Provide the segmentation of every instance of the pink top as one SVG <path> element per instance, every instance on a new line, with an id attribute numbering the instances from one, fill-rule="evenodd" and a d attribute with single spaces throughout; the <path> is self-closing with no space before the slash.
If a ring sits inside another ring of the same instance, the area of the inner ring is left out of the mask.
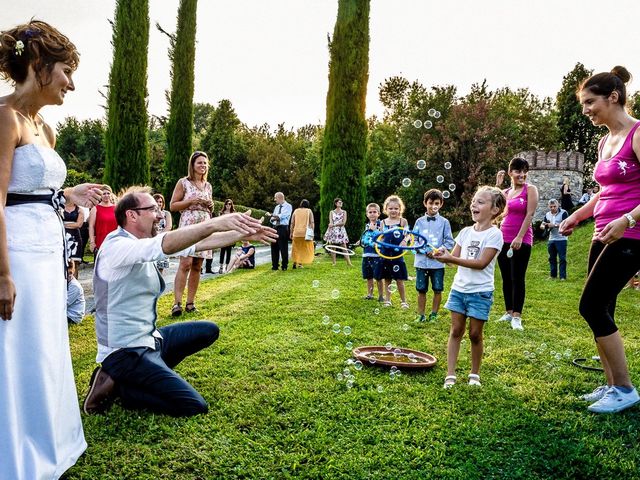
<path id="1" fill-rule="evenodd" d="M 517 196 L 507 201 L 507 212 L 503 220 L 500 228 L 502 232 L 505 243 L 511 243 L 518 234 L 526 216 L 528 199 L 527 194 L 528 185 L 525 183 L 521 193 Z M 533 241 L 533 230 L 530 224 L 523 238 L 523 244 L 532 245 Z M 511 188 L 510 187 L 504 191 L 506 196 Z"/>
<path id="2" fill-rule="evenodd" d="M 599 148 L 599 158 L 594 170 L 594 179 L 601 185 L 600 197 L 594 208 L 595 234 L 599 232 L 610 222 L 619 218 L 624 214 L 629 212 L 640 204 L 640 163 L 633 150 L 632 145 L 633 135 L 640 125 L 640 121 L 633 126 L 620 150 L 609 159 L 602 159 L 602 149 L 607 139 L 608 135 L 601 140 Z M 630 229 L 626 229 L 622 238 L 640 239 L 640 225 Z"/>

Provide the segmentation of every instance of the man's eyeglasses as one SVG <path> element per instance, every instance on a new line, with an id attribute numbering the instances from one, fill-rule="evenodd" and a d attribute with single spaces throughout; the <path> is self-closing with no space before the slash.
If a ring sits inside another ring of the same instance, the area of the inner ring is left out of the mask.
<path id="1" fill-rule="evenodd" d="M 143 207 L 138 207 L 129 209 L 129 210 L 140 211 L 153 211 L 153 213 L 157 213 L 161 212 L 161 210 L 159 206 L 155 205 L 151 206 Z"/>

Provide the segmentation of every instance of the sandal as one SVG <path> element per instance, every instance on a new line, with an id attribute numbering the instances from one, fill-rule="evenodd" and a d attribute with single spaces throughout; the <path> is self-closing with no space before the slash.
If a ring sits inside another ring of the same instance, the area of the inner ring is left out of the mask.
<path id="1" fill-rule="evenodd" d="M 480 387 L 481 386 L 480 377 L 478 374 L 469 374 L 468 377 L 468 384 L 472 386 L 476 386 Z"/>
<path id="2" fill-rule="evenodd" d="M 180 303 L 176 303 L 178 304 L 174 304 L 171 310 L 171 314 L 174 318 L 175 317 L 181 316 L 182 312 L 182 308 Z"/>
<path id="3" fill-rule="evenodd" d="M 197 311 L 197 310 L 194 303 L 192 302 L 188 302 L 185 306 L 185 311 L 188 313 L 192 313 Z"/>
<path id="4" fill-rule="evenodd" d="M 408 303 L 406 302 L 401 302 L 401 308 L 405 309 L 409 309 L 410 307 Z"/>
<path id="5" fill-rule="evenodd" d="M 445 377 L 445 379 L 443 387 L 444 389 L 448 389 L 452 388 L 455 384 L 458 378 L 454 375 L 449 375 Z"/>
<path id="6" fill-rule="evenodd" d="M 366 300 L 370 300 L 374 299 L 373 295 L 369 294 L 365 296 L 362 298 Z"/>
<path id="7" fill-rule="evenodd" d="M 392 306 L 392 302 L 390 301 L 384 301 L 383 304 L 384 307 L 390 307 Z"/>

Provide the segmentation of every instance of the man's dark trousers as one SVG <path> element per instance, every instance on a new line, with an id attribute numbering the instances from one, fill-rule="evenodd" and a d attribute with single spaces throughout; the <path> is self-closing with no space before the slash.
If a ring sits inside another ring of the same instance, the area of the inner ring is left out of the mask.
<path id="1" fill-rule="evenodd" d="M 271 244 L 272 269 L 277 271 L 279 264 L 279 256 L 282 260 L 282 269 L 286 270 L 288 266 L 288 247 L 289 233 L 288 226 L 284 225 L 279 225 L 275 227 L 278 234 L 278 238 L 276 242 Z"/>

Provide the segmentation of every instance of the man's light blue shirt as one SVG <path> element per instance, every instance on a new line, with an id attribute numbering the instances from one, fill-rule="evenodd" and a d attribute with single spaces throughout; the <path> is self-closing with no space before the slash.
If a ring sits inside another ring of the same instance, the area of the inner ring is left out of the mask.
<path id="1" fill-rule="evenodd" d="M 426 238 L 428 243 L 435 247 L 439 247 L 444 246 L 447 250 L 451 250 L 455 244 L 449 221 L 437 213 L 432 217 L 426 214 L 418 219 L 415 224 L 413 230 Z M 416 253 L 414 263 L 414 268 L 429 269 L 440 269 L 445 267 L 444 264 L 421 253 Z"/>
<path id="2" fill-rule="evenodd" d="M 292 205 L 285 201 L 281 204 L 276 206 L 274 210 L 273 214 L 278 217 L 279 221 L 278 220 L 277 225 L 281 225 L 288 226 L 289 224 L 292 213 Z"/>

